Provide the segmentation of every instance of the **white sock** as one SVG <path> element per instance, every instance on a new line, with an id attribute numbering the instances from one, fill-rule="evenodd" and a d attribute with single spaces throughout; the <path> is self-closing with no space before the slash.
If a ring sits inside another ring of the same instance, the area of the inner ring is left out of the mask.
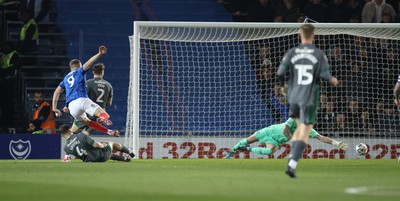
<path id="1" fill-rule="evenodd" d="M 292 159 L 291 159 L 288 164 L 288 166 L 294 169 L 296 169 L 297 165 L 297 161 L 296 161 Z"/>

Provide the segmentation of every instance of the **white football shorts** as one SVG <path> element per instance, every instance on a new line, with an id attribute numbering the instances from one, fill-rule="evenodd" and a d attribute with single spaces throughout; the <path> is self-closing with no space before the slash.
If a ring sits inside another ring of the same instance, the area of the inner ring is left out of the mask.
<path id="1" fill-rule="evenodd" d="M 70 113 L 76 120 L 81 121 L 83 120 L 83 118 L 87 117 L 86 113 L 92 116 L 98 107 L 100 107 L 100 106 L 93 102 L 91 99 L 87 98 L 79 98 L 74 100 L 69 103 L 69 109 Z"/>

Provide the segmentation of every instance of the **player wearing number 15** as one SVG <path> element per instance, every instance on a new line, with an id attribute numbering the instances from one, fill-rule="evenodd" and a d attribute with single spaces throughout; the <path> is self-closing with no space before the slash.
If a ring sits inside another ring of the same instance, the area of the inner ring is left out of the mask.
<path id="1" fill-rule="evenodd" d="M 81 63 L 78 59 L 71 60 L 70 65 L 71 72 L 66 75 L 63 80 L 59 85 L 54 92 L 52 105 L 53 111 L 59 116 L 61 115 L 61 111 L 57 109 L 57 103 L 60 95 L 65 89 L 66 93 L 66 104 L 68 107 L 70 113 L 75 119 L 84 123 L 89 127 L 95 130 L 106 133 L 113 136 L 119 136 L 119 132 L 110 130 L 96 122 L 104 123 L 106 125 L 111 125 L 112 123 L 109 119 L 109 115 L 98 105 L 88 98 L 86 87 L 86 73 L 95 61 L 96 62 L 102 55 L 106 54 L 107 50 L 106 46 L 100 46 L 97 54 L 93 56 L 83 65 Z M 91 120 L 87 117 L 86 113 L 92 116 L 98 117 L 97 122 Z"/>
<path id="2" fill-rule="evenodd" d="M 297 47 L 291 49 L 285 54 L 277 72 L 283 92 L 285 92 L 285 74 L 289 69 L 288 90 L 287 97 L 292 115 L 296 120 L 298 126 L 294 133 L 292 140 L 291 152 L 289 156 L 289 161 L 285 173 L 293 178 L 296 177 L 295 172 L 297 164 L 301 157 L 310 136 L 310 132 L 313 126 L 316 115 L 316 110 L 319 104 L 320 89 L 319 84 L 319 77 L 321 77 L 335 87 L 340 83 L 336 78 L 331 75 L 327 58 L 323 51 L 317 48 L 313 45 L 314 37 L 314 26 L 311 24 L 303 24 L 300 28 L 300 34 L 301 44 Z"/>

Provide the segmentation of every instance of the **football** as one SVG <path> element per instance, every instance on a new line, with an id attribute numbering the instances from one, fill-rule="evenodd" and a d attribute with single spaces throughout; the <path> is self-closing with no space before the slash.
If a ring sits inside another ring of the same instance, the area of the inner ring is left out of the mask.
<path id="1" fill-rule="evenodd" d="M 355 149 L 357 154 L 359 155 L 363 155 L 367 154 L 369 150 L 368 151 L 368 146 L 364 143 L 360 143 L 356 145 Z"/>

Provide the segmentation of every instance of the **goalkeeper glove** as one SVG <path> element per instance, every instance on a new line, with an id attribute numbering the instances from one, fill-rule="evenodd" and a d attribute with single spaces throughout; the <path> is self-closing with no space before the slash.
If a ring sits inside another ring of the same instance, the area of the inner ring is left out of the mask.
<path id="1" fill-rule="evenodd" d="M 348 144 L 347 144 L 342 141 L 337 141 L 333 140 L 332 144 L 341 149 L 342 150 L 346 150 L 348 148 Z"/>
<path id="2" fill-rule="evenodd" d="M 347 150 L 348 146 L 349 145 L 345 143 L 341 141 L 340 143 L 339 141 L 339 148 L 342 150 Z"/>

